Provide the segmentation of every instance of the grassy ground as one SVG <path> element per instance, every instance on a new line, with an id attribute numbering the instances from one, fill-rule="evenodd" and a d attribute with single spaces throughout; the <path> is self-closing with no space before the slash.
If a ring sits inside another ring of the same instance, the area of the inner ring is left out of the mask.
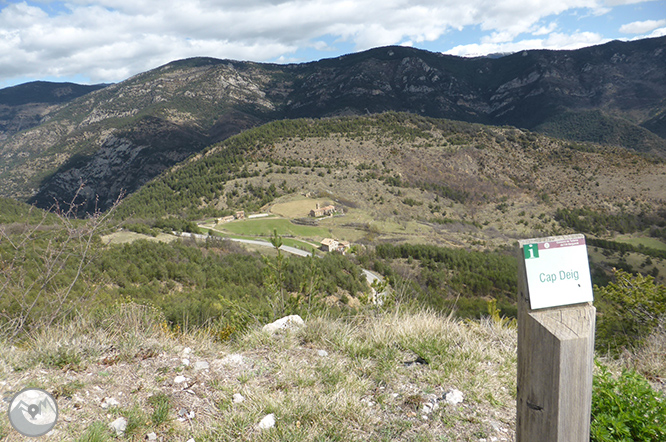
<path id="1" fill-rule="evenodd" d="M 607 251 L 594 247 L 588 247 L 588 254 L 590 262 L 613 266 L 617 266 L 620 264 L 625 264 L 630 266 L 634 272 L 650 272 L 656 269 L 659 275 L 654 279 L 657 283 L 662 284 L 666 283 L 666 260 L 657 258 L 651 258 L 639 253 L 631 252 L 624 253 L 614 252 L 610 253 Z"/>
<path id="2" fill-rule="evenodd" d="M 396 309 L 382 313 L 372 309 L 349 319 L 308 318 L 302 328 L 270 335 L 260 329 L 261 323 L 231 341 L 217 342 L 221 332 L 213 328 L 184 331 L 169 331 L 157 310 L 131 303 L 121 303 L 98 314 L 78 317 L 69 324 L 34 333 L 16 346 L 0 341 L 0 391 L 6 400 L 27 386 L 45 389 L 56 397 L 59 409 L 59 424 L 42 440 L 102 442 L 116 440 L 141 441 L 154 432 L 159 440 L 232 441 L 453 441 L 513 441 L 515 429 L 516 366 L 516 329 L 488 319 L 480 321 L 460 321 L 427 312 L 407 312 Z M 604 360 L 615 372 L 629 366 L 657 381 L 666 377 L 663 353 L 666 348 L 666 337 L 663 333 L 650 338 L 646 346 L 615 361 Z M 0 441 L 24 441 L 10 426 L 7 413 L 0 414 Z M 127 420 L 127 429 L 121 437 L 112 434 L 108 424 L 121 417 Z M 454 388 L 464 393 L 464 401 L 451 406 L 441 399 Z M 264 430 L 256 426 L 269 413 L 276 417 L 276 427 Z M 106 408 L 111 398 L 118 403 Z"/>
<path id="3" fill-rule="evenodd" d="M 268 237 L 272 235 L 274 230 L 277 230 L 278 235 L 285 236 L 296 236 L 300 238 L 311 238 L 315 240 L 322 239 L 330 234 L 326 228 L 296 225 L 285 219 L 270 219 L 259 218 L 261 219 L 244 220 L 218 225 L 216 229 L 221 231 L 239 235 L 257 237 L 261 236 Z"/>
<path id="4" fill-rule="evenodd" d="M 642 245 L 649 248 L 660 250 L 666 250 L 666 243 L 658 239 L 644 236 L 630 235 L 618 235 L 615 239 L 616 241 L 630 244 L 634 246 L 638 246 Z"/>
<path id="5" fill-rule="evenodd" d="M 366 315 L 344 321 L 312 317 L 302 329 L 271 336 L 256 328 L 229 343 L 216 343 L 207 332 L 174 333 L 167 330 L 154 310 L 126 303 L 94 321 L 83 317 L 68 326 L 33 336 L 29 342 L 14 351 L 3 345 L 4 358 L 0 364 L 1 389 L 5 398 L 28 384 L 55 393 L 60 410 L 59 425 L 45 440 L 113 441 L 108 424 L 122 415 L 129 421 L 128 430 L 121 440 L 141 440 L 152 431 L 165 440 L 285 440 L 303 441 L 326 440 L 424 440 L 477 441 L 482 438 L 513 439 L 515 406 L 515 331 L 487 322 L 459 322 L 429 313 Z M 24 440 L 10 428 L 6 414 L 0 416 L 0 441 Z M 440 398 L 454 387 L 465 394 L 462 405 L 446 405 Z M 274 429 L 259 431 L 256 424 L 270 412 L 278 419 Z M 114 398 L 120 404 L 103 410 L 104 398 Z M 178 421 L 180 411 L 194 412 L 194 416 Z M 233 394 L 241 394 L 246 400 L 234 403 Z M 427 403 L 438 404 L 432 412 L 425 412 Z M 186 381 L 178 383 L 176 377 L 184 376 Z"/>
<path id="6" fill-rule="evenodd" d="M 315 208 L 317 203 L 322 207 L 329 205 L 334 204 L 330 199 L 314 198 L 305 198 L 297 195 L 295 198 L 289 198 L 280 203 L 274 204 L 270 209 L 272 213 L 277 214 L 286 218 L 300 218 L 309 216 L 309 212 Z"/>

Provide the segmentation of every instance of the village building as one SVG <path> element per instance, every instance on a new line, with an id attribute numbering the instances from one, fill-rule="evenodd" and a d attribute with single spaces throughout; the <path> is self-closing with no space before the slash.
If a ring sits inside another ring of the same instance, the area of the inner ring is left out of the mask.
<path id="1" fill-rule="evenodd" d="M 351 243 L 347 241 L 341 241 L 334 239 L 330 238 L 326 238 L 321 241 L 321 250 L 327 252 L 338 252 L 344 254 L 351 247 Z"/>
<path id="2" fill-rule="evenodd" d="M 241 211 L 237 211 L 235 215 L 235 219 L 242 220 L 240 219 L 245 219 L 245 214 L 243 210 L 239 210 Z"/>
<path id="3" fill-rule="evenodd" d="M 221 218 L 218 218 L 217 220 L 217 224 L 230 222 L 235 220 L 235 217 L 232 215 L 224 217 Z"/>
<path id="4" fill-rule="evenodd" d="M 330 238 L 325 238 L 325 239 L 321 241 L 321 247 L 322 251 L 329 252 L 335 251 L 338 249 L 339 243 L 337 240 Z"/>
<path id="5" fill-rule="evenodd" d="M 347 241 L 339 241 L 338 244 L 337 251 L 343 254 L 351 247 L 351 243 Z"/>
<path id="6" fill-rule="evenodd" d="M 337 212 L 337 210 L 335 206 L 331 205 L 329 205 L 322 207 L 317 203 L 315 209 L 311 210 L 309 216 L 314 217 L 328 216 L 332 215 Z"/>

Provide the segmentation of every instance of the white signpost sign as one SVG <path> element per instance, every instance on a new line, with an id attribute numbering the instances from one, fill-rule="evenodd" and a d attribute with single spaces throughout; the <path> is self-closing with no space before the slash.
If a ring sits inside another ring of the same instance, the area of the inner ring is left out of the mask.
<path id="1" fill-rule="evenodd" d="M 593 293 L 585 239 L 582 234 L 561 239 L 540 239 L 528 244 L 523 244 L 523 249 L 531 310 L 583 303 L 593 301 Z"/>

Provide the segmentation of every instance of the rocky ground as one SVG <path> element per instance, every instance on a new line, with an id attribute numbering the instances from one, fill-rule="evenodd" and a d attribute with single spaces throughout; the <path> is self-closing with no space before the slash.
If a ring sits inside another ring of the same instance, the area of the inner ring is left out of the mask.
<path id="1" fill-rule="evenodd" d="M 129 303 L 116 317 L 117 327 L 92 330 L 89 323 L 33 337 L 29 345 L 5 348 L 0 372 L 0 387 L 6 405 L 19 390 L 28 387 L 44 388 L 56 398 L 59 408 L 59 422 L 44 440 L 104 441 L 113 439 L 178 441 L 249 440 L 432 440 L 507 441 L 514 439 L 515 411 L 515 330 L 499 324 L 474 322 L 462 323 L 426 313 L 412 314 L 386 314 L 349 320 L 310 319 L 302 326 L 271 332 L 257 328 L 230 342 L 216 343 L 206 332 L 176 333 L 166 330 L 149 311 Z M 0 421 L 0 440 L 12 441 L 23 440 L 3 414 Z"/>

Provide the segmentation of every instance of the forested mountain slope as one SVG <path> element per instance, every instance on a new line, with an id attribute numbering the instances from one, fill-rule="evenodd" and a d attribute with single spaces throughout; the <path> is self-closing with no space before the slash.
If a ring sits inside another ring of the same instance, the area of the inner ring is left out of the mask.
<path id="1" fill-rule="evenodd" d="M 82 195 L 92 205 L 99 195 L 98 207 L 107 208 L 122 190 L 131 193 L 164 170 L 212 144 L 248 128 L 273 120 L 301 117 L 322 117 L 400 111 L 434 117 L 497 125 L 511 125 L 572 139 L 604 143 L 661 156 L 666 155 L 663 112 L 666 95 L 666 37 L 630 42 L 618 42 L 572 51 L 526 51 L 497 59 L 485 58 L 464 59 L 405 47 L 385 47 L 313 63 L 278 65 L 200 58 L 177 61 L 73 100 L 34 128 L 14 134 L 0 145 L 0 187 L 5 196 L 28 199 L 47 208 L 55 199 L 70 200 L 82 182 L 87 185 Z"/>

